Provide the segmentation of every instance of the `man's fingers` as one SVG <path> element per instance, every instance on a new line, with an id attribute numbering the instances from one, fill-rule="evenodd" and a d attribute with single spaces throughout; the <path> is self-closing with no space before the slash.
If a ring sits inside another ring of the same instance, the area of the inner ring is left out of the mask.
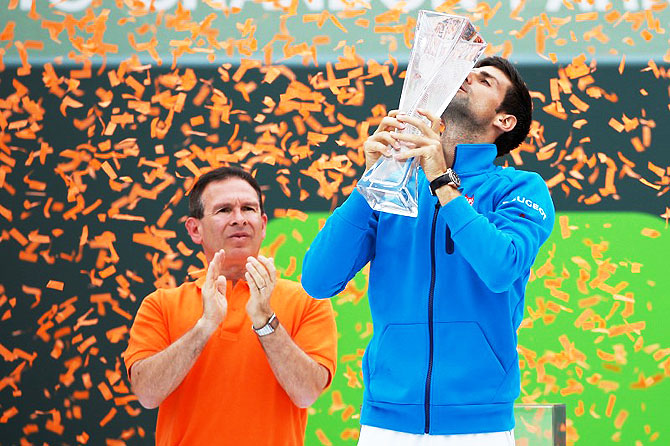
<path id="1" fill-rule="evenodd" d="M 251 298 L 255 298 L 259 295 L 257 294 L 259 289 L 258 284 L 257 286 L 253 277 L 249 272 L 245 272 L 245 277 L 249 285 L 250 295 Z"/>
<path id="2" fill-rule="evenodd" d="M 206 281 L 214 285 L 215 280 L 220 276 L 220 273 L 222 262 L 220 261 L 221 257 L 225 255 L 223 249 L 221 249 L 215 253 L 213 258 L 208 267 L 206 275 Z"/>
<path id="3" fill-rule="evenodd" d="M 380 144 L 383 146 L 392 145 L 397 145 L 397 143 L 393 136 L 400 132 L 391 132 L 385 131 L 372 135 L 365 143 L 375 143 Z"/>
<path id="4" fill-rule="evenodd" d="M 276 279 L 276 269 L 272 258 L 268 258 L 260 255 L 258 257 L 258 261 L 264 266 L 268 273 L 269 279 L 273 284 Z"/>
<path id="5" fill-rule="evenodd" d="M 370 141 L 365 143 L 364 147 L 364 151 L 369 154 L 375 153 L 381 155 L 390 156 L 392 152 L 392 148 L 388 147 L 392 144 L 378 143 L 380 142 Z M 397 140 L 393 140 L 393 145 L 397 146 L 396 150 L 400 149 L 399 148 L 399 144 Z"/>
<path id="6" fill-rule="evenodd" d="M 246 266 L 247 272 L 251 274 L 254 282 L 259 289 L 263 288 L 269 284 L 269 277 L 268 272 L 265 268 L 257 259 L 253 257 L 249 257 Z"/>
<path id="7" fill-rule="evenodd" d="M 392 136 L 398 142 L 402 141 L 404 146 L 409 143 L 413 144 L 417 146 L 425 145 L 429 145 L 435 143 L 436 141 L 435 139 L 427 137 L 423 135 L 407 134 L 403 134 L 399 133 Z"/>
<path id="8" fill-rule="evenodd" d="M 225 296 L 226 294 L 226 288 L 227 282 L 225 277 L 220 275 L 216 278 L 215 285 L 216 289 L 221 295 Z"/>
<path id="9" fill-rule="evenodd" d="M 428 110 L 422 109 L 417 109 L 417 112 L 422 115 L 426 117 L 431 123 L 431 127 L 434 132 L 439 133 L 439 132 L 441 125 L 441 118 L 434 115 L 430 112 Z"/>
<path id="10" fill-rule="evenodd" d="M 423 134 L 429 137 L 438 137 L 439 135 L 420 118 L 406 115 L 400 115 L 396 118 L 400 121 L 411 125 L 415 127 Z"/>
<path id="11" fill-rule="evenodd" d="M 209 282 L 213 282 L 215 279 L 216 262 L 218 254 L 219 253 L 215 253 L 214 256 L 208 266 L 206 274 L 206 281 Z"/>
<path id="12" fill-rule="evenodd" d="M 400 130 L 405 129 L 405 124 L 400 121 L 394 117 L 387 116 L 382 119 L 375 133 L 376 134 L 386 131 L 393 128 Z"/>
<path id="13" fill-rule="evenodd" d="M 394 155 L 394 159 L 398 161 L 404 161 L 410 158 L 423 156 L 426 153 L 425 148 L 421 147 L 422 148 L 409 149 Z"/>

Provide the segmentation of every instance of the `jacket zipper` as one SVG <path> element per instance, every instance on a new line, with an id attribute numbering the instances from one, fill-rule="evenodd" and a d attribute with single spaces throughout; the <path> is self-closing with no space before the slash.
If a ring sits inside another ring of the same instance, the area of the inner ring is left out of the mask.
<path id="1" fill-rule="evenodd" d="M 435 206 L 431 232 L 431 279 L 429 292 L 428 309 L 429 350 L 429 359 L 425 390 L 425 432 L 427 435 L 430 431 L 430 396 L 433 361 L 433 311 L 434 289 L 436 278 L 435 242 L 436 223 L 440 206 L 439 200 Z"/>
<path id="2" fill-rule="evenodd" d="M 446 224 L 445 233 L 445 250 L 448 255 L 450 255 L 454 253 L 455 248 L 453 239 L 451 237 L 451 233 L 450 228 L 448 224 Z"/>

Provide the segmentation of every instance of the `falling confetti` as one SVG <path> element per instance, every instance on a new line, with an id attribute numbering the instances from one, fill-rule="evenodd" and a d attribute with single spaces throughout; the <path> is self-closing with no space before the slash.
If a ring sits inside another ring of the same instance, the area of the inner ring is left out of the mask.
<path id="1" fill-rule="evenodd" d="M 397 102 L 416 15 L 399 7 L 379 11 L 360 1 L 341 11 L 306 11 L 293 0 L 270 25 L 213 1 L 200 19 L 181 3 L 170 11 L 156 10 L 154 3 L 118 1 L 108 6 L 94 1 L 82 14 L 37 8 L 37 1 L 22 13 L 41 34 L 26 39 L 24 29 L 11 19 L 0 25 L 0 193 L 0 248 L 9 267 L 0 283 L 1 355 L 5 367 L 0 382 L 0 437 L 14 443 L 144 444 L 151 441 L 155 413 L 141 409 L 130 389 L 121 358 L 132 319 L 142 298 L 156 287 L 171 287 L 202 272 L 206 262 L 198 248 L 185 238 L 182 226 L 186 199 L 195 178 L 211 168 L 228 163 L 240 164 L 262 179 L 276 233 L 268 236 L 264 250 L 275 257 L 281 274 L 298 280 L 302 256 L 326 215 L 312 212 L 333 209 L 352 191 L 365 163 L 361 144 Z M 667 243 L 668 201 L 670 166 L 661 149 L 669 107 L 656 107 L 661 96 L 667 103 L 670 51 L 639 66 L 624 50 L 668 39 L 659 19 L 668 5 L 661 2 L 642 12 L 611 7 L 606 11 L 582 11 L 582 2 L 565 1 L 562 13 L 529 15 L 522 0 L 512 12 L 500 3 L 477 3 L 470 11 L 455 1 L 446 1 L 436 9 L 469 16 L 491 42 L 486 53 L 513 57 L 528 39 L 549 73 L 538 83 L 527 73 L 536 111 L 530 138 L 508 158 L 509 165 L 543 172 L 559 210 L 607 210 L 632 200 L 660 218 L 622 229 L 619 221 L 596 229 L 597 218 L 561 213 L 553 236 L 532 271 L 518 348 L 522 374 L 522 402 L 568 402 L 568 444 L 586 443 L 593 428 L 617 441 L 649 443 L 670 434 L 666 427 L 645 418 L 659 406 L 639 410 L 644 388 L 667 389 L 670 372 L 670 348 L 652 311 L 668 310 L 655 298 L 669 286 L 658 266 L 659 243 Z M 355 444 L 358 437 L 364 348 L 373 332 L 366 306 L 367 268 L 334 300 L 342 336 L 339 367 L 332 387 L 313 408 L 308 435 L 310 444 Z M 357 31 L 365 30 L 385 45 L 380 58 L 367 57 Z M 617 59 L 613 84 L 592 48 L 597 44 Z M 72 46 L 67 55 L 42 63 L 41 55 L 63 42 Z M 560 50 L 570 42 L 581 49 L 566 61 Z M 503 31 L 491 29 L 496 20 L 509 17 L 513 26 Z M 120 29 L 128 43 L 113 41 L 110 29 Z M 12 0 L 7 10 L 15 15 L 24 2 Z M 615 229 L 634 247 L 625 252 L 623 238 L 609 235 Z M 120 59 L 125 47 L 134 55 Z"/>

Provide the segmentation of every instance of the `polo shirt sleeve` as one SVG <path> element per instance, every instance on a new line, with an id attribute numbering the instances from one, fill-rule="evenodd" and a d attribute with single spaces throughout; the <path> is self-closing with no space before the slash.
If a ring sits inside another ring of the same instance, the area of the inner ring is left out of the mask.
<path id="1" fill-rule="evenodd" d="M 159 295 L 160 291 L 156 291 L 145 298 L 140 306 L 130 331 L 128 346 L 124 354 L 124 360 L 129 380 L 130 378 L 130 370 L 133 364 L 140 360 L 151 356 L 167 348 L 170 344 L 168 330 L 160 303 Z"/>
<path id="2" fill-rule="evenodd" d="M 330 300 L 320 300 L 314 299 L 309 296 L 303 291 L 301 291 L 307 301 L 305 308 L 303 312 L 297 332 L 293 336 L 294 342 L 308 355 L 318 363 L 324 366 L 329 372 L 328 381 L 326 387 L 330 385 L 336 370 L 337 356 L 337 332 L 333 308 Z"/>

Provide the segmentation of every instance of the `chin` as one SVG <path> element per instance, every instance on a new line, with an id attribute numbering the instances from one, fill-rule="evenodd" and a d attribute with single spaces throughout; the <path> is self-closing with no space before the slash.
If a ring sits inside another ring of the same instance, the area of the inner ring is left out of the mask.
<path id="1" fill-rule="evenodd" d="M 229 246 L 225 248 L 226 256 L 228 258 L 245 259 L 251 256 L 256 257 L 260 249 L 254 249 L 254 247 L 247 244 L 243 246 Z"/>
<path id="2" fill-rule="evenodd" d="M 240 255 L 253 252 L 251 248 L 247 246 L 228 246 L 224 248 L 227 257 L 234 255 Z"/>

